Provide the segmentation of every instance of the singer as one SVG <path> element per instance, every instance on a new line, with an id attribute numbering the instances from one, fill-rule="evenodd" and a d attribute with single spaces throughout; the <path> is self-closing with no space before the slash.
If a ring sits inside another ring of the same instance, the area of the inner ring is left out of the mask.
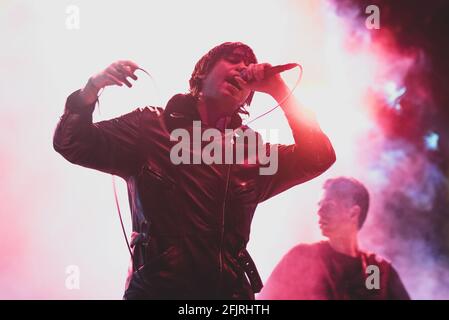
<path id="1" fill-rule="evenodd" d="M 99 90 L 110 85 L 132 86 L 129 78 L 136 80 L 135 72 L 139 67 L 131 61 L 118 61 L 89 79 L 83 88 L 72 93 L 67 99 L 64 112 L 56 128 L 53 141 L 54 149 L 72 163 L 122 177 L 127 182 L 132 221 L 131 245 L 133 256 L 130 270 L 126 283 L 124 299 L 254 299 L 254 294 L 261 290 L 262 284 L 254 263 L 246 250 L 253 215 L 258 204 L 294 186 L 312 179 L 327 170 L 335 161 L 335 154 L 329 139 L 321 130 L 312 113 L 306 110 L 291 96 L 287 99 L 289 91 L 281 77 L 267 64 L 259 64 L 251 48 L 240 42 L 226 42 L 212 49 L 197 62 L 190 79 L 190 93 L 172 96 L 165 108 L 153 107 L 140 108 L 112 120 L 92 123 L 92 116 Z M 260 163 L 173 164 L 169 153 L 175 143 L 169 135 L 173 130 L 181 128 L 192 133 L 194 121 L 201 121 L 201 131 L 214 127 L 224 133 L 226 129 L 252 130 L 242 124 L 241 114 L 245 114 L 255 92 L 267 93 L 279 102 L 291 128 L 295 143 L 290 145 L 278 145 L 278 169 L 272 175 L 259 174 Z"/>

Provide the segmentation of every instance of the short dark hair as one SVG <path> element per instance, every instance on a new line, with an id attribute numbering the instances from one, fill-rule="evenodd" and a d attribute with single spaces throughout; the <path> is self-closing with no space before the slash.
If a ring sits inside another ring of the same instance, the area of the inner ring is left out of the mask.
<path id="1" fill-rule="evenodd" d="M 257 59 L 252 49 L 247 45 L 240 42 L 225 42 L 213 48 L 202 57 L 196 64 L 189 81 L 191 95 L 197 99 L 202 88 L 202 77 L 207 75 L 217 62 L 222 58 L 231 53 L 238 48 L 242 48 L 244 53 L 244 59 L 246 64 L 257 63 Z M 240 106 L 239 113 L 249 114 L 245 107 L 246 105 L 250 105 L 255 91 L 252 91 L 242 106 Z"/>
<path id="2" fill-rule="evenodd" d="M 360 212 L 358 224 L 358 228 L 361 229 L 366 219 L 369 206 L 369 202 L 370 198 L 369 193 L 366 187 L 359 181 L 353 178 L 345 177 L 339 177 L 326 180 L 323 187 L 326 191 L 330 192 L 350 205 L 358 205 L 360 208 Z"/>

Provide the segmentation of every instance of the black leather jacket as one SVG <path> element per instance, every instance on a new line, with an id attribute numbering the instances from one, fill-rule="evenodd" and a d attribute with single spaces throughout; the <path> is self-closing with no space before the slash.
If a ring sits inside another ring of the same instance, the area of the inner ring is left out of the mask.
<path id="1" fill-rule="evenodd" d="M 261 288 L 261 283 L 251 259 L 246 251 L 246 245 L 249 240 L 250 226 L 257 204 L 293 186 L 316 177 L 329 168 L 335 160 L 335 153 L 327 137 L 318 129 L 300 128 L 298 119 L 287 115 L 296 143 L 291 145 L 280 145 L 278 149 L 278 169 L 275 175 L 259 175 L 259 164 L 188 164 L 174 165 L 170 160 L 170 149 L 176 142 L 170 140 L 170 132 L 175 128 L 184 128 L 191 132 L 193 120 L 200 120 L 194 98 L 189 95 L 175 95 L 164 108 L 145 107 L 111 120 L 92 123 L 92 113 L 96 105 L 82 105 L 78 90 L 68 97 L 64 112 L 56 129 L 53 143 L 55 150 L 72 163 L 120 176 L 127 182 L 133 229 L 132 244 L 134 255 L 134 267 L 128 278 L 125 298 L 235 299 L 252 299 Z M 230 127 L 234 128 L 241 125 L 241 118 L 237 116 L 232 119 Z"/>

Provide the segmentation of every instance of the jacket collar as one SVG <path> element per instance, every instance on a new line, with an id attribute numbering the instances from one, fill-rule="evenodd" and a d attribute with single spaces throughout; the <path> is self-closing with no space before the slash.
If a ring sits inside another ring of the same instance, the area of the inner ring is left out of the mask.
<path id="1" fill-rule="evenodd" d="M 186 127 L 192 124 L 192 121 L 197 121 L 201 120 L 200 115 L 198 111 L 197 104 L 197 99 L 190 94 L 175 94 L 168 102 L 165 108 L 164 113 L 164 119 L 168 128 L 171 131 L 177 128 Z M 242 120 L 238 113 L 235 113 L 231 118 L 229 123 L 228 128 L 235 129 L 242 125 Z"/>

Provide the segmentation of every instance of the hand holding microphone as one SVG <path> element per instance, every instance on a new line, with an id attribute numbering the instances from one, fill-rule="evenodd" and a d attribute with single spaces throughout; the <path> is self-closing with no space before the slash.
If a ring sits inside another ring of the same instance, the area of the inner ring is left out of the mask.
<path id="1" fill-rule="evenodd" d="M 241 87 L 246 87 L 250 89 L 250 90 L 262 92 L 275 96 L 282 91 L 285 90 L 286 86 L 284 82 L 280 76 L 280 73 L 284 71 L 289 70 L 299 65 L 294 63 L 273 66 L 268 63 L 262 63 L 260 64 L 251 64 L 246 68 L 240 71 L 240 77 L 237 76 L 236 79 Z"/>
<path id="2" fill-rule="evenodd" d="M 240 74 L 241 74 L 241 78 L 247 82 L 251 82 L 254 79 L 259 81 L 277 74 L 291 69 L 299 65 L 295 63 L 291 63 L 280 65 L 272 66 L 267 63 L 262 64 L 252 65 L 256 67 L 251 68 L 251 64 L 247 69 L 243 69 Z"/>

